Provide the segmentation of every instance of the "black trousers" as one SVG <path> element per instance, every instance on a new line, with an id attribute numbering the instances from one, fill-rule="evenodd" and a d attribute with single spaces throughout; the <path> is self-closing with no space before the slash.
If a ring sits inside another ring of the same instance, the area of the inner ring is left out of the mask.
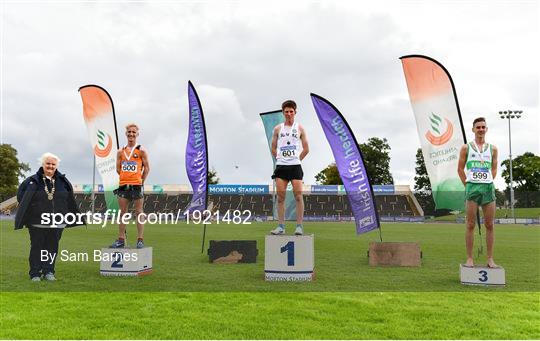
<path id="1" fill-rule="evenodd" d="M 55 264 L 58 253 L 58 248 L 63 230 L 63 228 L 44 228 L 28 227 L 31 244 L 29 259 L 30 270 L 29 271 L 30 278 L 47 274 L 48 272 L 55 274 Z M 47 260 L 42 261 L 42 251 L 44 255 L 46 250 Z M 51 260 L 51 255 L 55 256 L 54 261 Z"/>

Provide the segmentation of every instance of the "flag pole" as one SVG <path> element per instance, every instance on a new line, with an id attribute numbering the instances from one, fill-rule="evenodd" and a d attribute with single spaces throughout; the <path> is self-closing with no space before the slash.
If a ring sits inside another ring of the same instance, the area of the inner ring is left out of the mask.
<path id="1" fill-rule="evenodd" d="M 209 187 L 208 170 L 208 164 L 207 166 L 206 185 L 205 201 L 205 205 L 204 206 L 206 210 L 208 207 L 208 198 L 209 194 L 208 191 Z M 207 225 L 208 224 L 204 223 L 203 228 L 203 235 L 201 247 L 201 254 L 204 253 L 205 238 L 206 234 L 206 229 Z M 201 212 L 201 216 L 204 220 L 204 212 L 205 211 Z"/>
<path id="2" fill-rule="evenodd" d="M 93 159 L 93 170 L 92 183 L 91 202 L 91 211 L 93 215 L 95 212 L 95 177 L 96 161 L 96 157 L 94 154 Z"/>
<path id="3" fill-rule="evenodd" d="M 201 254 L 204 253 L 205 238 L 206 232 L 206 225 L 207 225 L 205 222 L 203 229 L 203 235 L 201 247 Z"/>

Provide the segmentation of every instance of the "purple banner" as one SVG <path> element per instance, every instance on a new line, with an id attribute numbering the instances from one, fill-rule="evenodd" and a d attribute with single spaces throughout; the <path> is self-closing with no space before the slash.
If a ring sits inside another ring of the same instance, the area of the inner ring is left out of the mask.
<path id="1" fill-rule="evenodd" d="M 356 230 L 357 234 L 365 233 L 380 227 L 372 186 L 369 182 L 368 177 L 357 141 L 346 121 L 339 111 L 327 100 L 315 94 L 311 94 L 311 98 L 316 112 L 322 127 L 333 153 L 339 173 L 347 193 L 353 215 L 355 216 Z"/>
<path id="2" fill-rule="evenodd" d="M 204 117 L 201 105 L 193 84 L 189 80 L 188 85 L 189 117 L 189 128 L 185 159 L 186 167 L 186 171 L 193 190 L 193 194 L 191 202 L 186 209 L 186 211 L 206 210 L 207 205 L 207 200 L 208 186 L 207 182 L 208 166 L 208 156 Z"/>

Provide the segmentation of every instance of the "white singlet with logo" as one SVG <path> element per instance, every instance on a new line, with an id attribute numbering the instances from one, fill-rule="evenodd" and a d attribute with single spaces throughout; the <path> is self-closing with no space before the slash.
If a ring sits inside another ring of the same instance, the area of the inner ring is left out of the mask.
<path id="1" fill-rule="evenodd" d="M 467 171 L 467 177 L 466 182 L 471 183 L 493 183 L 493 178 L 491 170 L 492 166 L 492 146 L 487 143 L 483 143 L 481 150 L 474 141 L 468 144 L 466 167 Z"/>
<path id="2" fill-rule="evenodd" d="M 277 160 L 276 165 L 301 165 L 300 154 L 302 151 L 300 136 L 300 132 L 297 121 L 291 126 L 287 126 L 283 123 L 280 124 L 280 130 L 278 135 L 277 144 Z"/>

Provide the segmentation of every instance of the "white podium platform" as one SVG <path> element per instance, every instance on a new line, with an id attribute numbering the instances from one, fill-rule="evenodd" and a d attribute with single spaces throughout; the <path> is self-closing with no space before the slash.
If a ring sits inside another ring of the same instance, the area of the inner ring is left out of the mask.
<path id="1" fill-rule="evenodd" d="M 505 271 L 503 267 L 496 268 L 482 267 L 478 266 L 472 267 L 466 267 L 462 264 L 460 264 L 460 279 L 462 284 L 469 285 L 501 286 L 503 286 L 506 284 L 505 279 Z"/>
<path id="2" fill-rule="evenodd" d="M 140 276 L 152 273 L 152 247 L 146 247 L 141 249 L 131 248 L 101 248 L 100 274 L 104 276 Z"/>
<path id="3" fill-rule="evenodd" d="M 309 281 L 313 280 L 314 274 L 314 235 L 296 236 L 292 235 L 267 235 L 265 238 L 265 280 L 270 281 Z"/>

